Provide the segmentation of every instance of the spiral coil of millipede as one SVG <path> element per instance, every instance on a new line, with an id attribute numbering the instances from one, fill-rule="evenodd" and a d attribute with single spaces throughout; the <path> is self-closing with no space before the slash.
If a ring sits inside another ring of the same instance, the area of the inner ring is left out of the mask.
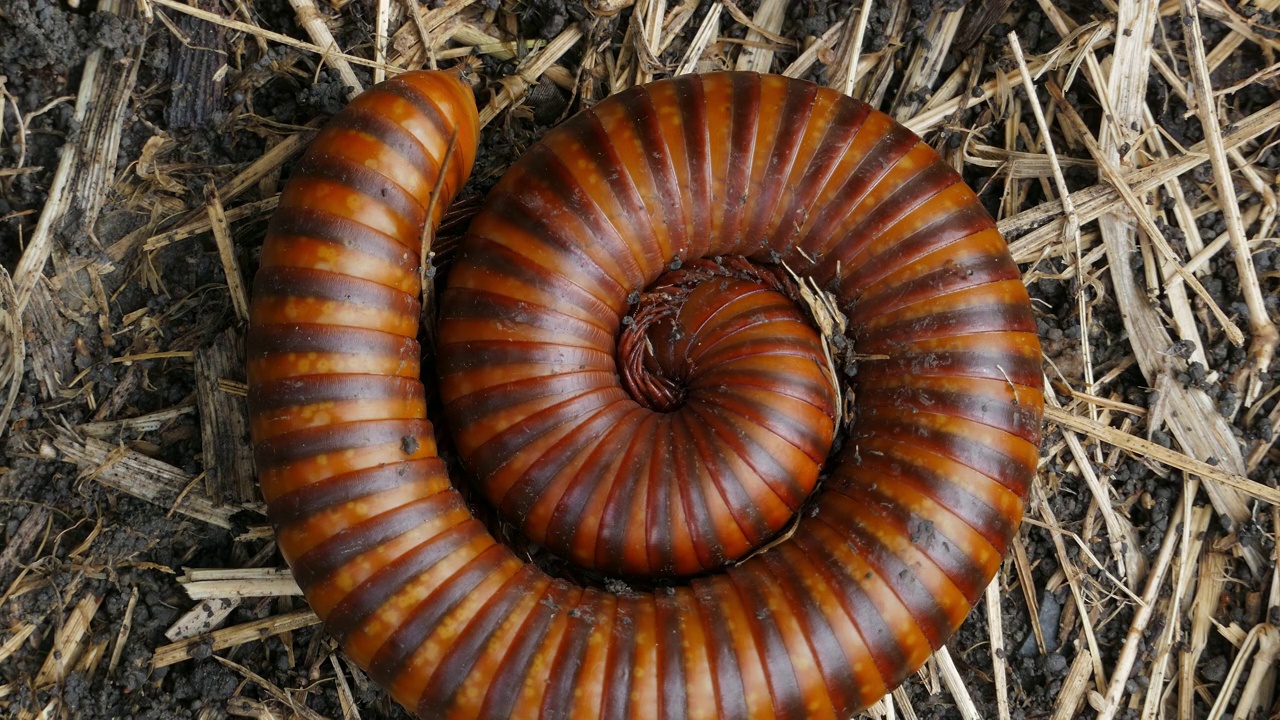
<path id="1" fill-rule="evenodd" d="M 994 222 L 959 176 L 911 132 L 864 104 L 807 82 L 745 73 L 678 77 L 612 96 L 550 132 L 505 174 L 473 221 L 442 296 L 436 353 L 439 395 L 460 457 L 501 517 L 559 556 L 609 575 L 675 579 L 650 592 L 611 592 L 553 577 L 495 540 L 454 487 L 439 456 L 419 370 L 420 246 L 424 226 L 437 223 L 471 171 L 480 127 L 470 90 L 449 72 L 403 74 L 360 95 L 318 135 L 293 173 L 270 226 L 254 291 L 248 354 L 252 430 L 260 480 L 280 547 L 311 605 L 350 656 L 407 708 L 425 718 L 847 718 L 893 689 L 953 633 L 996 572 L 1019 523 L 1037 460 L 1042 410 L 1040 352 L 1028 296 Z M 832 294 L 849 323 L 844 337 L 860 355 L 855 378 L 834 378 L 820 335 L 780 286 L 781 267 Z M 836 383 L 846 383 L 857 400 L 848 431 L 836 428 Z"/>

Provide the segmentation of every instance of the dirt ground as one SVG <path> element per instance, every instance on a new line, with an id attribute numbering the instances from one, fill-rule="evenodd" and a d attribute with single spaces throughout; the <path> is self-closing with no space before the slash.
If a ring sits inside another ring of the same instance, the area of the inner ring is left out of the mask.
<path id="1" fill-rule="evenodd" d="M 676 71 L 746 68 L 783 72 L 844 89 L 905 120 L 961 169 L 1008 237 L 1035 303 L 1052 395 L 1042 467 L 1025 525 L 995 591 L 999 613 L 983 601 L 947 646 L 962 687 L 947 684 L 945 662 L 933 661 L 894 698 L 896 718 L 1207 718 L 1216 702 L 1235 717 L 1279 718 L 1280 597 L 1276 542 L 1280 471 L 1280 365 L 1266 363 L 1269 326 L 1280 314 L 1280 243 L 1276 239 L 1280 53 L 1278 0 L 1163 2 L 1155 20 L 1107 0 L 875 0 L 859 2 L 722 0 L 455 0 L 447 3 L 281 0 L 158 2 L 0 0 L 0 411 L 0 472 L 0 714 L 25 718 L 407 717 L 321 633 L 286 575 L 264 519 L 246 442 L 242 302 L 280 185 L 314 127 L 343 105 L 353 84 L 372 85 L 377 57 L 400 69 L 427 63 L 421 30 L 438 65 L 469 64 L 486 125 L 468 197 L 477 198 L 545 130 L 616 89 Z M 475 203 L 465 201 L 441 239 L 441 266 Z M 1038 102 L 1027 96 L 1018 59 L 1025 57 Z M 391 37 L 384 52 L 374 41 L 383 14 Z M 307 29 L 299 18 L 319 18 L 332 40 Z M 1134 47 L 1153 26 L 1152 54 Z"/>

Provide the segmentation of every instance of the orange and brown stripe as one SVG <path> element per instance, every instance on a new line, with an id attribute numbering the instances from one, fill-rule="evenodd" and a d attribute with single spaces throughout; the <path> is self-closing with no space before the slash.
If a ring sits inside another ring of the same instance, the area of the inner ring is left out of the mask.
<path id="1" fill-rule="evenodd" d="M 360 96 L 320 134 L 286 191 L 265 246 L 249 341 L 250 401 L 264 491 L 281 546 L 309 600 L 347 651 L 401 702 L 424 718 L 845 718 L 902 682 L 954 631 L 991 578 L 1017 527 L 1036 462 L 1041 414 L 1039 351 L 1025 290 L 992 221 L 957 175 L 913 135 L 866 105 L 803 82 L 741 73 L 678 77 L 616 95 L 551 132 L 505 175 L 475 219 L 444 296 L 438 353 L 442 394 L 460 452 L 498 509 L 551 550 L 612 573 L 698 574 L 740 560 L 787 525 L 828 463 L 830 476 L 789 537 L 729 567 L 653 592 L 608 593 L 550 578 L 492 539 L 444 476 L 417 373 L 417 263 L 422 222 L 436 222 L 470 170 L 478 128 L 469 90 L 448 73 L 410 73 Z M 672 318 L 675 349 L 654 352 L 651 370 L 686 382 L 681 407 L 663 413 L 633 399 L 619 378 L 615 344 L 637 295 L 671 267 L 716 254 L 780 263 L 836 292 L 858 352 L 889 359 L 862 361 L 855 379 L 857 418 L 836 459 L 828 461 L 835 402 L 819 337 L 775 289 L 746 278 L 724 276 L 692 290 Z M 445 194 L 428 219 L 429 193 L 443 171 Z M 452 137 L 456 140 L 448 168 L 438 166 Z"/>

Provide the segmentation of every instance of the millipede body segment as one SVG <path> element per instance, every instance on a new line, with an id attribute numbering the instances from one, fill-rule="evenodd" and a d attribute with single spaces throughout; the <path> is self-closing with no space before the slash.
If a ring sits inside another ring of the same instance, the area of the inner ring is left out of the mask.
<path id="1" fill-rule="evenodd" d="M 450 73 L 404 74 L 361 95 L 320 133 L 293 174 L 270 226 L 256 283 L 248 346 L 252 428 L 261 484 L 282 551 L 312 606 L 352 658 L 409 709 L 427 718 L 847 718 L 892 690 L 954 632 L 995 573 L 1017 527 L 1037 460 L 1042 408 L 1040 350 L 1027 294 L 995 224 L 960 177 L 913 134 L 869 106 L 806 82 L 740 72 L 681 77 L 623 91 L 552 130 L 506 173 L 477 215 L 449 275 L 438 327 L 439 392 L 458 453 L 496 509 L 534 541 L 569 560 L 610 575 L 667 579 L 652 592 L 610 592 L 552 577 L 495 540 L 455 490 L 439 457 L 418 372 L 419 256 L 423 226 L 437 221 L 471 170 L 479 129 L 471 92 Z M 857 414 L 831 457 L 839 398 L 821 340 L 797 306 L 768 279 L 784 268 L 834 294 L 861 362 L 850 380 Z"/>

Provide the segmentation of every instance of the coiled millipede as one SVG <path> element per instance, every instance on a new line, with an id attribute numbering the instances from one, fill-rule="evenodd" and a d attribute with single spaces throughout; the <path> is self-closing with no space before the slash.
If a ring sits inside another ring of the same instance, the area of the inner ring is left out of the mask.
<path id="1" fill-rule="evenodd" d="M 957 174 L 913 134 L 869 106 L 804 81 L 742 73 L 678 77 L 619 93 L 550 132 L 504 176 L 474 219 L 443 296 L 439 326 L 440 391 L 459 454 L 496 508 L 540 546 L 609 575 L 674 577 L 646 592 L 589 587 L 551 576 L 494 539 L 452 485 L 438 453 L 419 375 L 419 252 L 424 223 L 437 221 L 472 169 L 479 129 L 471 91 L 450 73 L 403 74 L 360 95 L 319 134 L 294 172 L 270 226 L 255 286 L 248 349 L 252 429 L 261 484 L 281 549 L 311 605 L 352 658 L 401 703 L 424 718 L 847 718 L 893 689 L 952 634 L 995 573 L 1017 527 L 1036 464 L 1041 427 L 1040 352 L 1028 296 L 995 224 Z M 819 336 L 769 279 L 783 266 L 835 294 L 857 353 L 855 416 L 848 431 L 835 430 L 836 398 Z M 826 459 L 835 435 L 843 447 Z"/>

